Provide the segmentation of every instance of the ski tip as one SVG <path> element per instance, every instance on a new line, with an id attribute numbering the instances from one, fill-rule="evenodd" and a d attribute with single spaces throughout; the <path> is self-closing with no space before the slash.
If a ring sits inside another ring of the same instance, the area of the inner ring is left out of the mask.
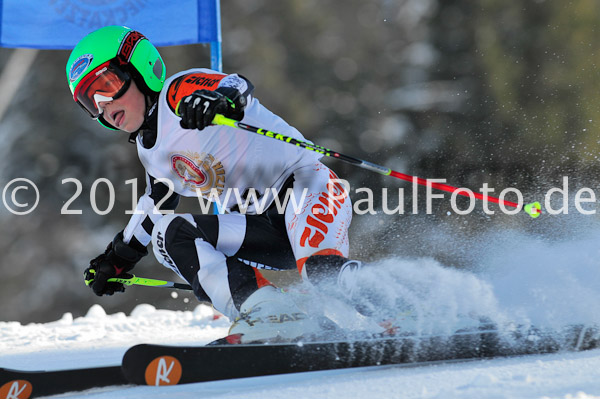
<path id="1" fill-rule="evenodd" d="M 540 216 L 542 212 L 541 210 L 541 206 L 540 202 L 532 202 L 534 203 L 526 204 L 524 207 L 525 212 L 533 218 L 536 218 Z"/>

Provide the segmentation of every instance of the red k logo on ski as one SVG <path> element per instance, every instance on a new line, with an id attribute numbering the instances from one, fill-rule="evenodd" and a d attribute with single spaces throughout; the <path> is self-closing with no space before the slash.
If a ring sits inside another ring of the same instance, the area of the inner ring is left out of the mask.
<path id="1" fill-rule="evenodd" d="M 0 399 L 27 399 L 31 397 L 32 391 L 32 385 L 28 381 L 24 380 L 14 380 L 7 383 L 0 387 Z"/>
<path id="2" fill-rule="evenodd" d="M 193 190 L 200 190 L 202 195 L 208 195 L 212 189 L 216 189 L 219 196 L 222 192 L 225 184 L 225 171 L 221 163 L 214 158 L 211 154 L 187 152 L 188 153 L 176 153 L 171 155 L 171 167 L 175 174 L 183 181 L 183 185 L 188 187 Z"/>
<path id="3" fill-rule="evenodd" d="M 155 386 L 170 385 L 175 385 L 180 381 L 182 374 L 182 366 L 177 358 L 170 356 L 161 356 L 151 361 L 146 368 L 145 375 L 145 380 L 147 385 Z"/>

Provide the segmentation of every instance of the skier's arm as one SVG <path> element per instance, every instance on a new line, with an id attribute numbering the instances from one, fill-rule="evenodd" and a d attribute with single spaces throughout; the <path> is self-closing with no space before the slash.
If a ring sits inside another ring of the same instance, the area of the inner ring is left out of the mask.
<path id="1" fill-rule="evenodd" d="M 162 201 L 161 210 L 174 210 L 179 203 L 179 195 L 171 192 L 165 184 L 158 182 L 152 176 L 147 176 L 147 188 L 145 193 L 138 201 L 136 211 L 123 231 L 118 233 L 114 239 L 108 246 L 104 253 L 93 259 L 84 274 L 86 284 L 90 286 L 96 295 L 111 295 L 116 292 L 124 292 L 124 287 L 121 283 L 107 282 L 108 279 L 128 272 L 148 253 L 146 246 L 150 243 L 153 226 L 162 216 L 155 208 L 156 204 Z"/>
<path id="2" fill-rule="evenodd" d="M 160 211 L 168 211 L 175 210 L 179 202 L 180 196 L 176 193 L 172 192 L 167 185 L 155 179 L 155 178 L 147 174 L 147 186 L 146 191 L 143 196 L 139 198 L 136 209 L 129 222 L 123 231 L 124 241 L 135 248 L 145 247 L 150 243 L 153 227 L 163 215 Z M 162 201 L 159 212 L 154 206 Z"/>
<path id="3" fill-rule="evenodd" d="M 175 112 L 182 118 L 180 123 L 183 128 L 188 129 L 197 129 L 201 130 L 210 125 L 216 114 L 222 114 L 227 117 L 237 120 L 242 120 L 244 116 L 244 110 L 247 104 L 251 101 L 251 97 L 254 87 L 245 77 L 235 74 L 225 76 L 220 82 L 218 86 L 214 91 L 205 89 L 197 90 L 181 99 L 176 108 Z"/>
<path id="4" fill-rule="evenodd" d="M 117 292 L 124 292 L 124 286 L 120 283 L 106 281 L 113 277 L 125 274 L 132 269 L 139 260 L 147 254 L 147 249 L 144 247 L 137 249 L 127 244 L 123 240 L 123 233 L 119 232 L 107 247 L 105 252 L 90 261 L 90 266 L 84 271 L 84 277 L 86 285 L 90 286 L 95 294 L 99 296 L 106 295 L 111 295 Z"/>

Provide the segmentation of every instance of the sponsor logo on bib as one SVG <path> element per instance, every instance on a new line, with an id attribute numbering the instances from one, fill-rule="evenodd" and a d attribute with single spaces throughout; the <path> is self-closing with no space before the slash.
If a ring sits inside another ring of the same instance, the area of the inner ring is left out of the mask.
<path id="1" fill-rule="evenodd" d="M 219 196 L 222 193 L 225 185 L 225 170 L 222 164 L 214 158 L 211 154 L 201 153 L 186 152 L 184 153 L 175 153 L 171 155 L 171 167 L 175 174 L 183 181 L 183 185 L 188 187 L 193 190 L 199 190 L 203 196 L 209 195 L 212 189 L 216 189 Z"/>

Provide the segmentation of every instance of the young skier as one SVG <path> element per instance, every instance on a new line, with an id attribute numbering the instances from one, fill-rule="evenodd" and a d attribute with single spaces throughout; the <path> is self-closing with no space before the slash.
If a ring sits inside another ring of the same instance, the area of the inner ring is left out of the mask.
<path id="1" fill-rule="evenodd" d="M 73 50 L 66 66 L 67 79 L 74 99 L 90 116 L 109 129 L 128 132 L 146 172 L 147 187 L 127 225 L 85 271 L 85 280 L 96 295 L 110 295 L 124 290 L 124 285 L 106 280 L 129 272 L 146 253 L 151 240 L 156 259 L 191 284 L 198 300 L 211 302 L 215 308 L 235 321 L 230 333 L 241 335 L 244 342 L 261 339 L 292 339 L 304 334 L 318 331 L 317 321 L 305 315 L 288 296 L 269 283 L 260 273 L 260 269 L 298 269 L 303 279 L 314 286 L 326 281 L 335 282 L 341 294 L 349 297 L 360 262 L 347 259 L 349 249 L 348 232 L 352 214 L 350 198 L 334 172 L 320 162 L 318 154 L 279 141 L 220 125 L 212 125 L 213 118 L 218 114 L 303 140 L 301 133 L 263 106 L 253 95 L 253 86 L 245 77 L 201 68 L 180 72 L 165 81 L 165 65 L 156 48 L 141 33 L 122 26 L 107 26 L 91 33 L 81 40 Z M 180 196 L 211 198 L 217 197 L 227 214 L 201 215 L 168 213 L 176 208 Z M 290 200 L 282 210 L 279 206 L 287 196 Z"/>

